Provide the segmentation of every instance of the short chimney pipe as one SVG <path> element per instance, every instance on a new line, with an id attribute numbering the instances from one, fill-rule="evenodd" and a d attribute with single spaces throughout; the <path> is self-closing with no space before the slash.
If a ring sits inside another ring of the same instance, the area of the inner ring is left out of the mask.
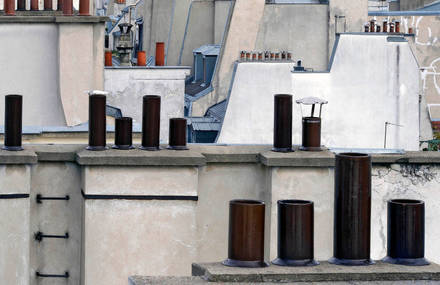
<path id="1" fill-rule="evenodd" d="M 319 263 L 314 260 L 314 205 L 312 201 L 298 200 L 281 200 L 277 202 L 278 208 L 278 258 L 271 262 L 276 265 L 285 266 L 309 266 L 318 265 Z"/>
<path id="2" fill-rule="evenodd" d="M 112 66 L 112 51 L 105 51 L 105 66 Z"/>
<path id="3" fill-rule="evenodd" d="M 5 95 L 5 110 L 4 133 L 4 144 L 3 149 L 10 151 L 19 151 L 23 150 L 22 145 L 22 107 L 23 97 L 20 95 Z"/>
<path id="4" fill-rule="evenodd" d="M 17 0 L 17 9 L 18 11 L 22 11 L 26 10 L 26 0 Z M 6 5 L 6 0 L 5 2 L 5 7 Z M 6 11 L 6 8 L 5 9 Z"/>
<path id="5" fill-rule="evenodd" d="M 424 258 L 425 248 L 425 205 L 423 201 L 406 199 L 395 199 L 387 202 L 388 213 L 387 230 L 387 256 L 382 260 L 388 263 L 415 266 L 427 265 L 430 263 Z"/>
<path id="6" fill-rule="evenodd" d="M 170 119 L 169 130 L 169 145 L 168 149 L 175 150 L 186 150 L 188 149 L 186 145 L 186 137 L 187 123 L 186 119 L 182 118 L 172 118 Z"/>
<path id="7" fill-rule="evenodd" d="M 144 51 L 138 51 L 137 56 L 137 66 L 146 66 L 146 52 Z"/>
<path id="8" fill-rule="evenodd" d="M 317 117 L 302 117 L 302 143 L 301 150 L 310 151 L 321 151 L 321 118 Z"/>
<path id="9" fill-rule="evenodd" d="M 52 11 L 53 9 L 52 4 L 52 0 L 44 0 L 44 10 L 48 11 Z"/>
<path id="10" fill-rule="evenodd" d="M 292 95 L 286 94 L 278 94 L 274 96 L 274 141 L 272 150 L 276 152 L 289 152 L 293 151 L 292 148 Z"/>
<path id="11" fill-rule="evenodd" d="M 71 0 L 62 0 L 62 5 L 63 15 L 68 16 L 74 15 L 73 14 L 73 1 Z"/>
<path id="12" fill-rule="evenodd" d="M 106 144 L 106 96 L 102 94 L 94 94 L 92 91 L 89 96 L 89 142 L 87 150 L 96 151 L 101 151 L 107 149 Z"/>
<path id="13" fill-rule="evenodd" d="M 371 208 L 371 156 L 367 154 L 357 153 L 340 153 L 335 156 L 334 224 L 333 257 L 328 262 L 341 265 L 369 265 L 373 263 L 370 257 Z"/>
<path id="14" fill-rule="evenodd" d="M 4 3 L 4 11 L 5 15 L 10 16 L 14 16 L 15 14 L 15 0 L 5 0 Z"/>
<path id="15" fill-rule="evenodd" d="M 115 118 L 115 145 L 111 148 L 122 150 L 127 150 L 132 149 L 134 148 L 132 144 L 132 118 L 130 117 L 123 117 L 119 118 Z"/>
<path id="16" fill-rule="evenodd" d="M 30 10 L 33 11 L 38 11 L 39 9 L 39 1 L 37 0 L 31 0 L 30 6 Z"/>
<path id="17" fill-rule="evenodd" d="M 161 100 L 161 96 L 151 95 L 145 95 L 143 98 L 143 103 L 142 126 L 142 136 L 141 149 L 146 150 L 155 151 L 160 150 L 159 144 L 160 138 L 160 118 Z"/>
<path id="18" fill-rule="evenodd" d="M 163 42 L 157 42 L 156 45 L 156 56 L 155 65 L 158 66 L 164 66 L 165 64 L 165 43 Z"/>
<path id="19" fill-rule="evenodd" d="M 90 0 L 80 0 L 79 5 L 79 15 L 82 16 L 90 16 Z"/>
<path id="20" fill-rule="evenodd" d="M 228 250 L 228 258 L 223 263 L 224 265 L 234 267 L 265 267 L 269 265 L 264 261 L 264 257 L 265 205 L 264 201 L 250 200 L 232 200 L 229 204 L 229 227 Z"/>
<path id="21" fill-rule="evenodd" d="M 63 0 L 57 0 L 57 11 L 63 11 Z"/>
<path id="22" fill-rule="evenodd" d="M 383 23 L 382 29 L 384 33 L 387 33 L 388 31 L 388 24 L 387 20 L 384 20 Z"/>

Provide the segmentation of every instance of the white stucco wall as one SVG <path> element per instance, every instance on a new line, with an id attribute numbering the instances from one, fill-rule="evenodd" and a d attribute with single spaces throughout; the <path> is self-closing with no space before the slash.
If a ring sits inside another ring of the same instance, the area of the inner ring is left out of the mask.
<path id="1" fill-rule="evenodd" d="M 107 98 L 107 104 L 121 109 L 123 116 L 128 116 L 133 118 L 133 123 L 142 124 L 142 104 L 144 95 L 157 95 L 161 96 L 161 126 L 160 139 L 161 143 L 168 143 L 169 118 L 183 117 L 184 111 L 184 99 L 185 77 L 190 74 L 190 67 L 183 67 L 181 68 L 106 68 L 104 73 L 105 75 L 105 90 L 111 92 Z"/>
<path id="2" fill-rule="evenodd" d="M 356 35 L 341 35 L 330 72 L 326 73 L 289 73 L 285 66 L 278 64 L 269 65 L 264 63 L 239 64 L 230 97 L 226 114 L 218 143 L 242 143 L 273 144 L 273 95 L 282 92 L 294 94 L 294 99 L 312 96 L 322 97 L 330 102 L 323 108 L 322 143 L 329 147 L 383 148 L 384 140 L 384 125 L 386 121 L 405 126 L 401 127 L 388 126 L 387 148 L 402 148 L 408 150 L 417 150 L 419 146 L 419 106 L 418 102 L 419 78 L 417 63 L 407 42 L 388 42 L 386 36 Z M 301 109 L 294 103 L 293 128 L 293 144 L 301 144 Z M 291 82 L 285 82 L 288 75 Z M 304 112 L 309 112 L 308 108 L 303 108 Z"/>

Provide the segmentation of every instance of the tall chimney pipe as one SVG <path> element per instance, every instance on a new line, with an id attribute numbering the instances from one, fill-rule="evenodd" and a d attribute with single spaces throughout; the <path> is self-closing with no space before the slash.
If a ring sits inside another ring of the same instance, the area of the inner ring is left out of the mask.
<path id="1" fill-rule="evenodd" d="M 143 104 L 142 127 L 142 143 L 140 148 L 144 150 L 156 151 L 160 149 L 159 143 L 160 139 L 160 119 L 161 97 L 159 96 L 151 95 L 147 95 L 143 97 Z"/>
<path id="2" fill-rule="evenodd" d="M 274 140 L 273 151 L 278 152 L 289 152 L 293 151 L 292 148 L 292 95 L 286 94 L 277 94 L 274 98 Z"/>
<path id="3" fill-rule="evenodd" d="M 146 66 L 146 52 L 144 51 L 138 51 L 137 56 L 137 66 Z"/>
<path id="4" fill-rule="evenodd" d="M 158 66 L 164 66 L 165 64 L 165 43 L 161 42 L 157 42 L 156 45 L 156 58 L 155 65 Z"/>
<path id="5" fill-rule="evenodd" d="M 22 145 L 22 105 L 23 99 L 21 95 L 5 95 L 5 110 L 4 133 L 4 145 L 3 149 L 10 151 L 19 151 L 23 150 Z"/>
<path id="6" fill-rule="evenodd" d="M 169 145 L 168 149 L 177 150 L 186 150 L 188 149 L 186 145 L 186 135 L 187 123 L 186 119 L 182 118 L 171 118 L 170 120 L 169 133 Z"/>
<path id="7" fill-rule="evenodd" d="M 91 91 L 89 98 L 89 144 L 86 150 L 97 151 L 101 151 L 107 149 L 106 144 L 106 96 L 106 92 L 95 91 Z"/>
<path id="8" fill-rule="evenodd" d="M 116 118 L 115 121 L 115 144 L 112 148 L 116 149 L 125 150 L 133 149 L 132 142 L 132 118 L 128 117 L 122 117 L 120 118 Z"/>

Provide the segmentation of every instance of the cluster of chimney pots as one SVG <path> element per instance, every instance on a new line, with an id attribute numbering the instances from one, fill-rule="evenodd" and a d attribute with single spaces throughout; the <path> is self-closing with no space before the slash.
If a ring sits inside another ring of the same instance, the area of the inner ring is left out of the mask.
<path id="1" fill-rule="evenodd" d="M 26 11 L 26 0 L 17 0 L 17 7 L 15 7 L 16 0 L 4 0 L 4 9 L 5 15 L 10 16 L 14 16 L 16 11 Z M 74 14 L 73 4 L 73 0 L 58 0 L 56 10 L 58 11 L 62 11 L 64 16 L 73 16 Z M 78 15 L 83 16 L 90 16 L 90 0 L 79 0 L 79 10 Z M 52 4 L 52 0 L 44 0 L 44 4 L 43 9 L 46 11 L 51 11 L 55 10 Z M 30 0 L 30 11 L 39 11 L 39 0 Z"/>
<path id="2" fill-rule="evenodd" d="M 372 164 L 370 155 L 361 153 L 340 153 L 335 155 L 333 256 L 328 262 L 339 265 L 369 265 L 374 263 L 370 257 L 371 217 L 371 172 Z M 425 247 L 425 208 L 423 200 L 395 199 L 387 201 L 387 255 L 382 261 L 394 264 L 417 266 L 430 264 L 424 257 Z M 244 267 L 264 267 L 269 265 L 264 259 L 265 202 L 257 200 L 232 200 L 229 204 L 229 223 L 228 258 L 222 263 L 227 266 Z M 314 260 L 314 202 L 305 200 L 281 200 L 277 202 L 278 210 L 278 254 L 273 264 L 284 266 L 311 266 L 320 264 Z M 292 94 L 277 94 L 274 101 L 274 136 L 273 151 L 282 152 L 292 152 Z M 91 91 L 89 97 L 89 141 L 88 150 L 97 151 L 106 150 L 106 93 L 101 91 Z M 22 107 L 23 101 L 21 95 L 5 95 L 4 150 L 13 151 L 22 151 Z M 142 134 L 141 150 L 160 151 L 159 141 L 160 127 L 160 96 L 146 95 L 143 99 Z M 320 151 L 321 118 L 313 116 L 315 102 L 326 103 L 315 98 L 304 98 L 295 102 L 312 105 L 312 116 L 303 118 L 303 151 Z M 128 117 L 116 118 L 114 148 L 123 150 L 132 149 L 132 119 Z M 169 140 L 169 149 L 186 150 L 186 119 L 173 117 L 170 121 Z"/>
<path id="3" fill-rule="evenodd" d="M 288 61 L 292 61 L 292 53 L 287 51 L 273 52 L 275 51 L 241 51 L 240 54 L 240 61 Z"/>
<path id="4" fill-rule="evenodd" d="M 164 66 L 165 64 L 165 43 L 163 42 L 157 42 L 156 44 L 155 59 L 155 66 Z M 137 61 L 136 65 L 139 66 L 146 66 L 147 62 L 146 52 L 144 51 L 138 51 L 137 54 Z M 112 55 L 113 57 L 112 51 L 107 50 L 106 52 L 105 50 L 105 66 L 112 66 Z"/>
<path id="5" fill-rule="evenodd" d="M 364 24 L 364 31 L 368 33 L 382 32 L 385 33 L 401 33 L 400 25 L 400 21 L 394 19 L 390 21 L 387 19 L 383 20 L 382 25 L 382 26 L 376 22 L 376 19 L 371 19 L 370 21 Z M 408 34 L 413 34 L 414 32 L 413 27 L 409 27 L 408 30 Z"/>

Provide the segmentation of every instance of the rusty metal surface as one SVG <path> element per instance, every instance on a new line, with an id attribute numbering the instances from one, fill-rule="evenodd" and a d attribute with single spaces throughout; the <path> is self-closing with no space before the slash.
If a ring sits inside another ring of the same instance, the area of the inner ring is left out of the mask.
<path id="1" fill-rule="evenodd" d="M 165 43 L 163 42 L 157 42 L 156 45 L 156 54 L 155 65 L 158 66 L 164 66 L 165 64 Z"/>
<path id="2" fill-rule="evenodd" d="M 128 117 L 123 117 L 119 118 L 116 118 L 115 123 L 115 145 L 112 147 L 116 149 L 126 150 L 131 149 L 133 148 L 132 143 L 132 118 Z"/>
<path id="3" fill-rule="evenodd" d="M 4 3 L 4 9 L 5 15 L 6 15 L 10 16 L 15 15 L 15 0 L 5 0 Z"/>
<path id="4" fill-rule="evenodd" d="M 80 0 L 79 7 L 79 15 L 84 16 L 89 16 L 90 14 L 90 0 Z"/>
<path id="5" fill-rule="evenodd" d="M 5 124 L 4 145 L 3 149 L 13 151 L 19 151 L 23 149 L 22 146 L 22 107 L 23 97 L 20 95 L 5 95 Z"/>
<path id="6" fill-rule="evenodd" d="M 62 6 L 63 15 L 69 15 L 67 16 L 73 15 L 73 1 L 71 0 L 61 0 L 63 1 Z"/>
<path id="7" fill-rule="evenodd" d="M 30 3 L 30 10 L 33 11 L 38 11 L 39 9 L 39 1 L 37 0 L 31 0 Z"/>
<path id="8" fill-rule="evenodd" d="M 341 153 L 335 155 L 335 187 L 334 222 L 334 256 L 328 261 L 332 263 L 344 265 L 368 265 L 373 263 L 370 257 L 371 206 L 371 158 L 369 155 L 360 153 Z"/>
<path id="9" fill-rule="evenodd" d="M 160 128 L 160 118 L 161 100 L 161 96 L 151 95 L 147 95 L 143 97 L 143 104 L 142 127 L 142 138 L 141 149 L 154 151 L 159 150 Z"/>
<path id="10" fill-rule="evenodd" d="M 289 152 L 293 151 L 292 148 L 292 95 L 286 94 L 278 94 L 274 96 L 274 140 L 273 151 L 280 152 Z"/>
<path id="11" fill-rule="evenodd" d="M 170 120 L 169 133 L 169 149 L 178 150 L 186 150 L 188 149 L 186 145 L 187 137 L 186 139 L 187 131 L 187 124 L 186 119 L 182 118 L 171 118 Z"/>
<path id="12" fill-rule="evenodd" d="M 50 0 L 44 0 L 44 10 L 48 11 L 52 11 L 53 10 L 52 7 L 52 1 Z"/>
<path id="13" fill-rule="evenodd" d="M 301 150 L 310 151 L 321 151 L 321 119 L 317 117 L 302 117 L 302 145 Z"/>
<path id="14" fill-rule="evenodd" d="M 387 234 L 387 256 L 382 261 L 395 264 L 418 266 L 423 265 L 427 265 L 430 263 L 424 258 L 425 246 L 425 206 L 424 202 L 419 200 L 398 199 L 388 201 L 387 205 L 388 209 Z"/>
<path id="15" fill-rule="evenodd" d="M 228 251 L 228 258 L 222 263 L 227 266 L 238 267 L 264 267 L 268 265 L 264 260 L 264 241 L 265 203 L 257 200 L 232 200 L 229 204 L 229 228 Z"/>
<path id="16" fill-rule="evenodd" d="M 89 139 L 89 143 L 87 149 L 97 151 L 106 149 L 106 96 L 104 95 L 94 94 L 96 95 L 89 95 L 89 133 L 88 131 Z"/>
<path id="17" fill-rule="evenodd" d="M 309 266 L 318 264 L 314 259 L 314 205 L 312 201 L 298 200 L 281 200 L 277 202 L 278 208 L 278 242 L 277 246 L 278 250 L 278 257 L 271 263 L 282 266 Z"/>

